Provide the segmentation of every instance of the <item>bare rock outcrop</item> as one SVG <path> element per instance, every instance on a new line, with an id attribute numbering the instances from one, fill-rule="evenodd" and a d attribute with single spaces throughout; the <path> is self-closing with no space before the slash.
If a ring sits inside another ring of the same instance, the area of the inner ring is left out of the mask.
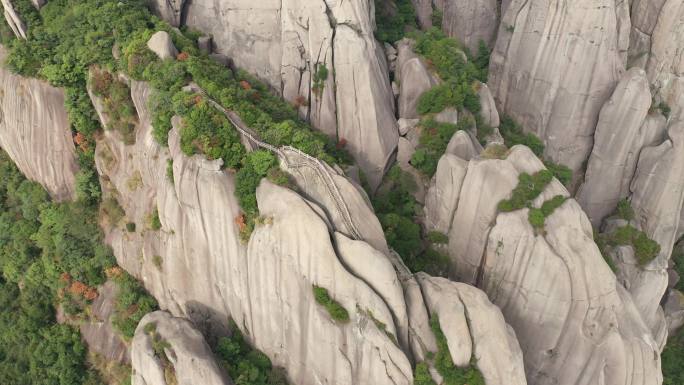
<path id="1" fill-rule="evenodd" d="M 463 181 L 465 177 L 468 165 L 467 161 L 455 155 L 446 154 L 439 159 L 436 173 L 432 179 L 426 198 L 425 213 L 425 222 L 426 228 L 430 231 L 438 231 L 445 234 L 449 232 L 453 218 L 453 214 L 458 206 L 458 202 Z"/>
<path id="2" fill-rule="evenodd" d="M 545 167 L 527 147 L 515 146 L 509 152 L 506 159 L 472 159 L 468 162 L 449 233 L 449 253 L 453 263 L 451 274 L 455 278 L 482 288 L 514 329 L 524 354 L 527 379 L 532 384 L 566 384 L 602 382 L 606 384 L 660 384 L 662 380 L 659 357 L 660 347 L 633 301 L 631 295 L 619 284 L 594 243 L 590 223 L 578 204 L 572 198 L 566 201 L 546 218 L 544 228 L 535 230 L 529 223 L 527 208 L 507 213 L 498 212 L 497 204 L 508 197 L 517 183 L 517 175 L 522 172 L 533 173 Z M 554 179 L 532 203 L 534 207 L 540 207 L 543 202 L 557 195 L 568 197 L 568 191 Z"/>
<path id="3" fill-rule="evenodd" d="M 651 106 L 651 96 L 645 72 L 639 68 L 632 68 L 625 74 L 610 98 L 602 108 L 594 137 L 594 146 L 589 160 L 584 183 L 578 194 L 578 199 L 594 226 L 598 227 L 603 219 L 615 210 L 619 200 L 628 197 L 630 184 L 635 171 L 641 149 L 645 146 L 656 144 L 664 130 L 664 119 L 662 126 L 645 123 Z"/>
<path id="4" fill-rule="evenodd" d="M 397 43 L 398 55 L 396 65 L 396 71 L 395 76 L 400 85 L 398 101 L 398 117 L 406 119 L 412 119 L 419 118 L 417 107 L 419 99 L 422 94 L 438 84 L 438 79 L 429 72 L 422 58 L 414 53 L 412 47 L 412 40 L 404 39 Z"/>
<path id="5" fill-rule="evenodd" d="M 478 92 L 481 108 L 480 114 L 485 124 L 489 125 L 489 126 L 494 128 L 498 128 L 500 124 L 500 119 L 498 111 L 492 94 L 489 88 L 486 84 L 479 84 Z"/>
<path id="6" fill-rule="evenodd" d="M 631 9 L 632 28 L 630 42 L 630 64 L 639 66 L 647 70 L 649 80 L 659 86 L 666 86 L 673 76 L 684 76 L 684 61 L 682 61 L 682 50 L 684 46 L 682 40 L 684 33 L 681 27 L 684 23 L 684 2 L 680 0 L 636 0 L 632 2 Z"/>
<path id="7" fill-rule="evenodd" d="M 409 384 L 412 378 L 411 367 L 407 357 L 389 335 L 401 340 L 394 321 L 394 314 L 401 315 L 401 307 L 390 311 L 384 299 L 362 280 L 349 273 L 339 261 L 329 235 L 331 225 L 322 209 L 291 191 L 264 182 L 258 193 L 260 210 L 266 224 L 257 227 L 248 244 L 241 243 L 235 218 L 241 214 L 233 190 L 233 175 L 221 170 L 220 161 L 207 161 L 198 156 L 189 158 L 181 153 L 176 132 L 172 130 L 169 150 L 154 143 L 145 102 L 149 89 L 142 83 L 132 82 L 133 98 L 140 115 L 136 145 L 125 146 L 107 131 L 98 146 L 98 167 L 110 192 L 119 191 L 118 197 L 129 221 L 136 223 L 141 232 L 130 233 L 120 227 L 107 228 L 107 240 L 112 246 L 120 264 L 141 279 L 163 307 L 174 314 L 219 327 L 231 316 L 255 346 L 266 353 L 275 364 L 286 368 L 292 381 L 299 384 L 314 384 L 318 377 L 341 384 L 356 384 L 370 379 L 377 384 Z M 351 322 L 347 324 L 332 320 L 323 306 L 313 299 L 312 284 L 327 288 L 331 296 L 349 311 Z M 156 206 L 162 226 L 161 231 L 153 231 L 146 227 L 147 218 Z M 173 183 L 165 174 L 167 159 L 173 160 Z M 379 329 L 373 319 L 386 325 L 386 332 Z M 384 291 L 390 303 L 398 296 Z M 365 249 L 373 250 L 372 246 L 362 241 Z"/>
<path id="8" fill-rule="evenodd" d="M 477 366 L 484 378 L 487 385 L 523 385 L 527 384 L 523 367 L 523 355 L 514 332 L 506 323 L 498 307 L 491 303 L 484 292 L 470 285 L 455 282 L 442 278 L 435 278 L 423 273 L 418 273 L 417 278 L 422 290 L 430 314 L 438 316 L 440 326 L 447 339 L 451 355 L 455 364 L 459 366 L 467 366 L 471 361 L 471 356 L 475 357 Z"/>
<path id="9" fill-rule="evenodd" d="M 495 38 L 498 25 L 498 12 L 499 2 L 495 0 L 459 1 L 446 0 L 434 0 L 435 8 L 441 11 L 443 15 L 442 28 L 447 35 L 456 38 L 460 41 L 474 53 L 477 52 L 480 42 L 484 42 L 486 46 L 491 47 L 494 43 Z"/>
<path id="10" fill-rule="evenodd" d="M 75 194 L 75 175 L 78 170 L 75 154 L 75 148 L 66 111 L 64 105 L 65 96 L 63 90 L 53 87 L 42 81 L 26 78 L 13 74 L 8 69 L 0 68 L 0 145 L 8 154 L 26 177 L 41 184 L 50 194 L 53 199 L 60 201 L 73 199 Z M 0 46 L 0 61 L 4 61 L 7 54 L 4 48 Z"/>
<path id="11" fill-rule="evenodd" d="M 392 90 L 389 82 L 388 68 L 382 46 L 374 38 L 373 1 L 366 0 L 333 2 L 321 0 L 265 0 L 257 2 L 242 0 L 217 1 L 209 0 L 195 0 L 184 5 L 182 14 L 185 25 L 212 35 L 218 53 L 231 57 L 237 66 L 247 70 L 266 82 L 299 108 L 300 114 L 323 132 L 347 143 L 346 148 L 357 160 L 373 188 L 378 186 L 398 140 Z"/>
<path id="12" fill-rule="evenodd" d="M 554 161 L 568 166 L 575 171 L 580 170 L 592 148 L 593 136 L 600 110 L 611 94 L 625 69 L 630 27 L 628 2 L 616 0 L 512 0 L 503 16 L 496 44 L 491 56 L 489 84 L 501 113 L 510 115 L 523 126 L 526 131 L 534 133 L 546 144 L 545 155 Z"/>
<path id="13" fill-rule="evenodd" d="M 4 10 L 4 15 L 7 23 L 18 39 L 26 39 L 28 35 L 28 31 L 27 27 L 25 23 L 15 9 L 11 1 L 12 0 L 0 0 Z"/>
<path id="14" fill-rule="evenodd" d="M 300 193 L 263 181 L 256 192 L 261 217 L 249 240 L 240 241 L 240 209 L 234 194 L 234 175 L 222 169 L 220 160 L 209 161 L 198 155 L 189 158 L 180 151 L 177 127 L 170 132 L 168 149 L 154 142 L 146 102 L 150 91 L 146 83 L 132 81 L 132 97 L 139 116 L 135 144 L 126 146 L 112 131 L 105 131 L 97 146 L 97 163 L 106 196 L 117 198 L 126 213 L 125 221 L 135 223 L 138 230 L 129 233 L 121 224 L 105 227 L 106 240 L 112 247 L 120 265 L 144 282 L 145 286 L 171 314 L 188 318 L 210 332 L 219 330 L 232 318 L 254 346 L 269 356 L 275 365 L 285 368 L 292 383 L 312 385 L 322 382 L 341 384 L 411 384 L 413 380 L 411 362 L 426 360 L 436 349 L 421 288 L 396 255 L 388 250 L 378 222 L 360 188 L 329 166 L 325 167 L 351 213 L 354 232 L 347 226 L 349 217 L 339 215 L 339 201 L 328 196 L 331 190 L 313 169 L 314 163 L 296 152 L 287 153 L 280 167 L 291 174 Z M 327 289 L 330 296 L 349 313 L 349 322 L 333 319 L 325 307 L 314 299 L 313 285 Z M 515 362 L 515 354 L 494 351 L 481 341 L 481 360 Z M 151 229 L 147 223 L 156 207 L 162 227 L 158 230 Z M 499 334 L 501 325 L 488 323 L 485 332 Z M 149 375 L 154 377 L 159 369 L 148 361 Z M 170 163 L 173 178 L 165 173 Z M 182 123 L 175 117 L 174 128 Z"/>
<path id="15" fill-rule="evenodd" d="M 131 349 L 133 373 L 132 378 L 132 385 L 192 385 L 196 384 L 217 385 L 232 385 L 232 381 L 216 361 L 213 354 L 203 336 L 187 319 L 173 317 L 169 312 L 157 311 L 148 314 L 141 320 L 135 332 Z"/>

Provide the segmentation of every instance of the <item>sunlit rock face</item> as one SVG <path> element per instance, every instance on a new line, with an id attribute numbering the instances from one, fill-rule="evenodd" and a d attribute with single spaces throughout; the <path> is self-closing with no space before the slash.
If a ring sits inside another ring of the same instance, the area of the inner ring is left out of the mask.
<path id="1" fill-rule="evenodd" d="M 67 115 L 64 105 L 64 91 L 39 80 L 26 78 L 13 74 L 5 68 L 0 68 L 0 145 L 8 154 L 26 177 L 41 184 L 56 201 L 72 200 L 75 195 L 75 175 L 78 170 L 75 154 L 75 148 Z M 8 52 L 0 45 L 0 61 L 4 62 Z"/>
<path id="2" fill-rule="evenodd" d="M 594 243 L 591 224 L 579 205 L 570 198 L 546 218 L 544 229 L 535 229 L 529 224 L 527 208 L 507 213 L 498 211 L 497 206 L 500 201 L 509 197 L 517 182 L 518 174 L 524 172 L 532 174 L 544 168 L 542 162 L 526 147 L 515 145 L 503 159 L 474 158 L 468 161 L 453 159 L 455 155 L 444 155 L 428 196 L 433 192 L 442 199 L 428 200 L 427 212 L 453 210 L 438 217 L 436 224 L 442 227 L 445 219 L 452 218 L 448 231 L 452 278 L 481 287 L 501 310 L 506 320 L 514 329 L 524 353 L 527 381 L 532 384 L 565 384 L 588 383 L 623 384 L 659 384 L 663 381 L 660 373 L 659 346 L 629 292 L 619 284 Z M 567 191 L 555 178 L 531 204 L 535 207 L 557 195 L 568 197 Z"/>
<path id="3" fill-rule="evenodd" d="M 301 116 L 310 120 L 316 128 L 337 139 L 346 141 L 346 149 L 354 156 L 373 188 L 378 186 L 398 140 L 397 127 L 386 59 L 382 47 L 374 38 L 374 2 L 370 0 L 338 1 L 310 0 L 264 0 L 256 2 L 249 0 L 197 0 L 185 3 L 156 0 L 158 13 L 172 21 L 171 15 L 182 14 L 180 23 L 212 35 L 216 51 L 231 58 L 235 64 L 260 78 L 298 108 Z"/>
<path id="4" fill-rule="evenodd" d="M 602 106 L 609 98 L 625 70 L 629 43 L 630 23 L 628 2 L 613 0 L 512 0 L 503 14 L 496 43 L 490 60 L 489 85 L 501 113 L 508 114 L 521 124 L 527 132 L 535 133 L 546 145 L 545 156 L 578 172 L 592 149 L 594 132 Z"/>

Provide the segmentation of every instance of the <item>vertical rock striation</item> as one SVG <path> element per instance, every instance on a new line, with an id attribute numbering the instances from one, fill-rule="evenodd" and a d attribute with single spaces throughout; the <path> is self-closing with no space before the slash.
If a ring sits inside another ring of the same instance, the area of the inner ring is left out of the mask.
<path id="1" fill-rule="evenodd" d="M 632 68 L 625 74 L 611 97 L 602 108 L 594 137 L 594 146 L 589 160 L 584 183 L 578 195 L 578 200 L 594 226 L 599 227 L 602 220 L 616 209 L 618 201 L 628 197 L 630 185 L 641 150 L 645 146 L 655 144 L 660 141 L 664 130 L 664 125 L 650 123 L 652 119 L 659 120 L 655 117 L 647 119 L 651 105 L 651 96 L 645 72 L 638 68 Z"/>
<path id="2" fill-rule="evenodd" d="M 75 194 L 75 175 L 78 169 L 70 126 L 64 104 L 64 90 L 52 87 L 44 82 L 15 75 L 6 69 L 0 67 L 0 145 L 9 155 L 26 177 L 41 184 L 56 201 L 71 200 Z M 0 61 L 4 61 L 7 54 L 4 48 L 0 47 Z"/>
<path id="3" fill-rule="evenodd" d="M 374 38 L 374 4 L 372 0 L 337 1 L 311 0 L 265 0 L 257 2 L 249 0 L 196 0 L 173 8 L 177 11 L 182 10 L 184 24 L 212 35 L 218 52 L 231 57 L 237 66 L 245 69 L 265 81 L 299 109 L 301 115 L 310 120 L 314 127 L 339 140 L 345 139 L 347 149 L 356 159 L 372 187 L 377 187 L 398 141 L 397 127 L 387 65 L 382 47 Z"/>
<path id="4" fill-rule="evenodd" d="M 527 147 L 517 146 L 511 149 L 504 160 L 476 158 L 469 160 L 460 191 L 448 199 L 457 202 L 449 232 L 449 250 L 454 277 L 482 288 L 514 329 L 524 353 L 527 380 L 534 385 L 590 383 L 615 384 L 659 384 L 663 381 L 660 371 L 659 346 L 629 294 L 616 280 L 593 241 L 591 224 L 575 200 L 569 199 L 547 216 L 543 228 L 535 229 L 529 224 L 527 208 L 510 212 L 498 212 L 497 205 L 503 199 L 510 198 L 510 193 L 517 184 L 517 174 L 524 172 L 532 174 L 545 167 Z M 532 203 L 532 207 L 540 207 L 544 201 L 558 195 L 568 197 L 568 191 L 554 179 Z M 436 182 L 453 183 L 449 178 L 437 178 Z M 432 209 L 428 200 L 427 212 Z M 445 190 L 449 186 L 436 186 Z"/>
<path id="5" fill-rule="evenodd" d="M 546 143 L 545 155 L 554 161 L 568 166 L 575 171 L 579 170 L 591 151 L 593 143 L 592 139 L 601 107 L 609 97 L 624 71 L 629 41 L 630 24 L 628 2 L 613 0 L 512 0 L 502 19 L 496 44 L 491 56 L 489 84 L 501 113 L 509 114 L 522 125 L 526 131 L 534 133 Z"/>

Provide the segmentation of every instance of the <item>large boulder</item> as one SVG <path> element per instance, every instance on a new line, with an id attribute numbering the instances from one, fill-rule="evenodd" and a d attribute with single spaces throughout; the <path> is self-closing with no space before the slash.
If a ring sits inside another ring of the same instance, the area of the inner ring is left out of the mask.
<path id="1" fill-rule="evenodd" d="M 494 99 L 492 94 L 489 88 L 486 84 L 479 84 L 478 90 L 478 94 L 481 107 L 480 114 L 485 124 L 489 125 L 489 126 L 494 128 L 498 128 L 500 124 L 500 119 Z"/>
<path id="2" fill-rule="evenodd" d="M 175 59 L 178 54 L 178 52 L 168 32 L 164 31 L 158 31 L 152 35 L 147 43 L 148 48 L 158 56 L 161 60 L 170 59 Z"/>
<path id="3" fill-rule="evenodd" d="M 0 67 L 0 147 L 6 151 L 24 175 L 31 180 L 38 182 L 49 192 L 52 198 L 58 201 L 70 200 L 75 197 L 75 175 L 78 169 L 73 141 L 68 117 L 64 105 L 65 96 L 63 89 L 55 88 L 44 82 L 15 75 L 6 69 Z M 0 61 L 4 61 L 7 56 L 6 50 L 0 46 Z"/>
<path id="4" fill-rule="evenodd" d="M 446 154 L 439 159 L 436 173 L 433 177 L 427 193 L 425 208 L 425 226 L 430 231 L 438 231 L 445 234 L 449 232 L 453 218 L 453 215 L 458 205 L 459 198 L 463 181 L 465 177 L 468 165 L 467 161 L 455 155 L 450 154 Z"/>
<path id="5" fill-rule="evenodd" d="M 554 161 L 566 165 L 576 172 L 581 169 L 592 148 L 593 136 L 600 110 L 624 72 L 629 40 L 629 15 L 628 2 L 615 0 L 512 0 L 503 16 L 496 43 L 490 59 L 489 86 L 493 93 L 500 113 L 508 114 L 522 125 L 525 131 L 533 133 L 540 137 L 546 145 L 545 155 Z"/>
<path id="6" fill-rule="evenodd" d="M 172 384 L 183 385 L 205 384 L 210 385 L 233 385 L 229 377 L 216 361 L 213 354 L 203 336 L 187 319 L 174 317 L 165 311 L 157 311 L 148 314 L 140 321 L 131 344 L 132 366 L 133 370 L 132 385 L 168 385 Z"/>
<path id="7" fill-rule="evenodd" d="M 116 194 L 129 220 L 144 230 L 151 211 L 157 207 L 162 230 L 130 233 L 118 226 L 106 228 L 106 239 L 112 246 L 120 264 L 143 281 L 162 306 L 178 316 L 185 316 L 214 328 L 227 324 L 227 317 L 232 317 L 255 346 L 266 353 L 276 365 L 284 367 L 293 381 L 299 384 L 313 384 L 316 378 L 327 378 L 341 384 L 356 384 L 371 378 L 374 383 L 409 383 L 412 376 L 408 358 L 388 334 L 405 341 L 399 334 L 394 319 L 406 321 L 400 305 L 390 311 L 384 299 L 362 280 L 347 272 L 338 259 L 330 237 L 330 222 L 325 211 L 291 191 L 264 182 L 257 195 L 264 224 L 257 227 L 248 244 L 240 242 L 240 228 L 235 219 L 241 215 L 234 194 L 234 176 L 221 170 L 220 161 L 207 161 L 198 156 L 190 158 L 181 153 L 177 131 L 171 131 L 169 148 L 165 149 L 154 142 L 146 101 L 150 91 L 144 83 L 132 82 L 131 87 L 140 122 L 135 145 L 126 146 L 108 131 L 98 145 L 97 166 L 107 180 L 105 187 L 107 194 Z M 351 322 L 347 324 L 332 320 L 324 307 L 315 301 L 312 290 L 313 284 L 323 287 L 350 312 Z M 388 302 L 394 304 L 399 300 L 395 292 L 381 290 Z M 360 248 L 378 256 L 384 253 L 361 241 Z M 167 160 L 172 160 L 173 182 L 166 176 Z M 350 185 L 347 195 L 357 194 L 362 205 L 366 204 L 358 191 Z M 133 189 L 129 183 L 133 177 L 141 181 Z M 379 329 L 373 319 L 386 325 L 386 332 Z M 364 361 L 364 369 L 348 363 Z M 338 346 L 348 346 L 341 352 Z"/>
<path id="8" fill-rule="evenodd" d="M 594 145 L 589 161 L 584 183 L 578 195 L 578 201 L 586 211 L 594 226 L 598 227 L 603 219 L 615 210 L 619 200 L 628 197 L 630 184 L 635 171 L 639 155 L 643 146 L 654 144 L 654 140 L 663 134 L 658 132 L 660 127 L 645 124 L 651 103 L 649 84 L 644 71 L 639 68 L 632 68 L 625 75 L 616 88 L 611 98 L 602 108 L 594 137 Z"/>

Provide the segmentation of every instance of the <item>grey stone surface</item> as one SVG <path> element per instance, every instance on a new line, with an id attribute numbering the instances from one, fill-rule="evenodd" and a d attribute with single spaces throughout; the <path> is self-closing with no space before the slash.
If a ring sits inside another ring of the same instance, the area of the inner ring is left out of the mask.
<path id="1" fill-rule="evenodd" d="M 514 328 L 524 354 L 527 379 L 530 384 L 567 384 L 586 383 L 625 384 L 630 383 L 661 384 L 659 353 L 661 347 L 632 300 L 631 295 L 618 283 L 594 243 L 590 222 L 574 200 L 569 199 L 548 217 L 543 231 L 534 231 L 528 220 L 528 208 L 507 213 L 497 213 L 496 206 L 517 184 L 517 175 L 521 172 L 533 173 L 545 167 L 526 147 L 514 146 L 505 160 L 470 160 L 450 232 L 449 252 L 453 263 L 452 274 L 455 278 L 481 287 L 501 310 L 506 320 Z M 568 196 L 568 191 L 555 179 L 532 204 L 537 208 L 546 200 L 558 195 Z"/>
<path id="2" fill-rule="evenodd" d="M 78 170 L 75 153 L 75 148 L 64 103 L 65 96 L 63 90 L 53 87 L 42 81 L 25 78 L 13 74 L 8 70 L 0 67 L 0 145 L 8 154 L 26 177 L 41 184 L 57 202 L 75 198 L 75 175 Z M 0 45 L 0 61 L 4 61 L 8 52 Z"/>
<path id="3" fill-rule="evenodd" d="M 446 34 L 456 38 L 469 48 L 471 52 L 476 53 L 481 40 L 489 47 L 493 45 L 498 25 L 498 2 L 494 0 L 458 1 L 452 0 L 434 0 L 435 8 L 443 12 L 442 28 Z"/>
<path id="4" fill-rule="evenodd" d="M 217 52 L 232 58 L 237 66 L 247 70 L 266 82 L 291 102 L 303 99 L 309 102 L 299 108 L 300 115 L 309 119 L 315 127 L 329 135 L 347 141 L 346 149 L 355 157 L 373 188 L 378 186 L 398 140 L 393 98 L 388 75 L 388 68 L 383 47 L 374 38 L 372 16 L 373 2 L 368 0 L 329 2 L 321 0 L 264 0 L 256 2 L 251 0 L 231 0 L 227 1 L 195 0 L 185 5 L 184 18 L 187 26 L 201 30 L 213 36 Z M 320 65 L 325 65 L 330 75 L 322 83 L 322 89 L 315 89 L 313 78 Z"/>
<path id="5" fill-rule="evenodd" d="M 202 334 L 186 319 L 174 317 L 167 312 L 158 311 L 148 314 L 141 320 L 136 330 L 131 346 L 132 366 L 133 370 L 132 385 L 193 385 L 197 384 L 214 385 L 232 385 L 233 383 L 225 372 L 219 365 Z M 166 346 L 162 348 L 166 359 L 159 358 L 160 352 L 155 352 L 152 338 L 157 338 L 166 342 Z"/>
<path id="6" fill-rule="evenodd" d="M 175 59 L 178 54 L 176 47 L 175 47 L 169 34 L 165 31 L 158 31 L 152 35 L 150 39 L 147 44 L 148 48 L 158 56 L 161 60 L 168 59 Z"/>
<path id="7" fill-rule="evenodd" d="M 457 366 L 468 366 L 473 355 L 476 360 L 476 365 L 482 374 L 487 385 L 527 384 L 523 366 L 523 355 L 514 332 L 506 323 L 500 309 L 489 301 L 486 294 L 472 286 L 430 276 L 423 273 L 417 273 L 417 279 L 423 291 L 426 304 L 430 313 L 438 316 L 440 327 L 445 335 L 453 361 Z"/>
<path id="8" fill-rule="evenodd" d="M 397 43 L 398 49 L 398 55 L 396 65 L 396 78 L 400 86 L 398 102 L 398 114 L 400 118 L 409 119 L 419 118 L 417 107 L 420 98 L 422 94 L 438 84 L 438 79 L 429 72 L 422 58 L 418 57 L 413 51 L 412 45 L 415 43 L 407 39 L 403 39 Z"/>
<path id="9" fill-rule="evenodd" d="M 594 146 L 589 160 L 584 183 L 578 195 L 578 201 L 587 213 L 594 226 L 599 227 L 602 220 L 616 209 L 619 200 L 628 197 L 630 184 L 635 171 L 641 149 L 645 146 L 653 144 L 653 137 L 660 136 L 656 131 L 660 128 L 645 124 L 651 103 L 651 96 L 645 72 L 639 68 L 633 68 L 625 74 L 611 97 L 602 108 L 594 137 Z"/>
<path id="10" fill-rule="evenodd" d="M 112 317 L 114 313 L 116 297 L 118 292 L 117 285 L 112 281 L 108 281 L 103 285 L 98 288 L 98 296 L 93 302 L 91 306 L 91 316 L 89 320 L 80 323 L 79 328 L 82 338 L 86 343 L 90 351 L 98 354 L 108 361 L 117 361 L 124 364 L 130 364 L 131 361 L 129 347 L 120 334 L 112 325 Z"/>
<path id="11" fill-rule="evenodd" d="M 508 114 L 522 125 L 526 132 L 536 133 L 546 145 L 545 155 L 554 161 L 568 166 L 575 171 L 579 170 L 591 151 L 593 144 L 593 135 L 601 108 L 612 92 L 624 71 L 629 41 L 630 24 L 628 2 L 615 0 L 532 0 L 512 0 L 502 19 L 496 43 L 490 61 L 489 84 L 500 113 Z"/>

